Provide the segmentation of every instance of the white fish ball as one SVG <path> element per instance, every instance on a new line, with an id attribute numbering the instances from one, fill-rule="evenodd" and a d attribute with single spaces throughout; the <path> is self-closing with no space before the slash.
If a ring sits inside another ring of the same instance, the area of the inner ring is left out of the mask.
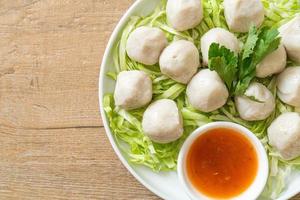
<path id="1" fill-rule="evenodd" d="M 277 49 L 265 57 L 256 67 L 256 76 L 260 78 L 264 78 L 269 76 L 275 74 L 282 72 L 285 69 L 286 65 L 286 60 L 287 58 L 285 49 L 283 45 L 280 45 Z"/>
<path id="2" fill-rule="evenodd" d="M 228 98 L 229 94 L 226 86 L 217 73 L 208 69 L 203 69 L 198 72 L 192 79 L 188 84 L 186 93 L 190 104 L 197 109 L 204 112 L 210 112 L 222 107 L 226 102 Z"/>
<path id="3" fill-rule="evenodd" d="M 132 71 L 125 71 L 121 72 L 118 74 L 115 88 L 114 96 L 115 104 L 118 106 L 127 110 L 139 108 L 146 105 L 151 102 L 152 96 L 152 82 L 149 76 L 145 73 L 142 71 L 134 70 Z"/>
<path id="4" fill-rule="evenodd" d="M 277 79 L 277 94 L 278 96 L 283 102 L 293 106 L 300 107 L 300 66 L 296 67 L 289 67 L 285 69 L 282 73 L 280 73 Z"/>
<path id="5" fill-rule="evenodd" d="M 292 112 L 288 112 L 282 114 L 275 119 L 272 123 L 268 129 L 268 136 L 270 145 L 272 145 L 280 154 L 283 159 L 289 160 L 297 157 L 300 156 L 300 117 L 299 113 Z"/>
<path id="6" fill-rule="evenodd" d="M 252 24 L 253 24 L 257 27 L 261 26 L 261 25 L 264 20 L 264 8 L 262 2 L 259 0 L 224 0 L 224 10 L 225 18 L 230 30 L 236 32 L 248 32 Z"/>
<path id="7" fill-rule="evenodd" d="M 182 136 L 183 132 L 183 123 L 181 114 L 176 104 L 173 100 L 167 99 L 162 99 L 156 101 L 149 105 L 144 113 L 142 123 L 142 127 L 145 134 L 153 141 L 159 143 L 168 143 L 176 140 Z"/>
<path id="8" fill-rule="evenodd" d="M 244 95 L 236 96 L 235 99 L 235 104 L 241 118 L 248 121 L 254 121 L 266 119 L 267 117 L 271 115 L 275 108 L 275 99 L 271 92 L 266 88 L 263 84 L 254 82 L 250 84 L 246 91 Z"/>
<path id="9" fill-rule="evenodd" d="M 282 38 L 282 40 L 281 40 L 286 49 L 288 56 L 291 60 L 299 64 L 300 64 L 300 14 L 297 15 L 297 16 L 287 23 L 283 25 L 279 28 L 280 34 Z"/>
<path id="10" fill-rule="evenodd" d="M 168 0 L 166 8 L 166 12 L 168 20 L 173 28 L 179 31 L 184 31 L 193 28 L 198 25 L 201 21 L 203 17 L 203 11 L 202 4 L 201 0 Z"/>
<path id="11" fill-rule="evenodd" d="M 159 29 L 160 28 L 142 26 L 136 29 L 129 35 L 126 46 L 126 50 L 129 57 L 133 60 L 141 63 L 147 65 L 153 65 L 157 63 L 159 59 L 159 57 L 163 49 L 167 46 L 168 42 L 164 33 L 164 32 Z"/>
<path id="12" fill-rule="evenodd" d="M 199 52 L 195 45 L 191 42 L 186 40 L 180 40 L 172 43 L 169 46 L 165 48 L 160 57 L 159 63 L 160 67 L 162 73 L 176 81 L 182 83 L 186 84 L 192 77 L 196 73 L 198 68 L 200 64 L 199 56 Z"/>
<path id="13" fill-rule="evenodd" d="M 208 64 L 208 56 L 210 45 L 213 43 L 217 43 L 222 46 L 223 46 L 237 54 L 239 51 L 239 42 L 236 36 L 228 31 L 222 28 L 215 28 L 211 29 L 206 33 L 202 36 L 201 41 L 201 51 L 203 59 L 203 64 L 207 66 Z"/>

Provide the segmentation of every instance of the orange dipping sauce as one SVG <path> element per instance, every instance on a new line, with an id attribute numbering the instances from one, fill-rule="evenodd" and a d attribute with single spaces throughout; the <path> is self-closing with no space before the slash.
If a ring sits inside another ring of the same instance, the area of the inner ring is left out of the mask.
<path id="1" fill-rule="evenodd" d="M 186 165 L 188 177 L 194 187 L 201 193 L 213 198 L 231 198 L 240 194 L 248 188 L 254 180 L 257 174 L 258 168 L 258 158 L 254 147 L 247 137 L 233 129 L 225 128 L 218 128 L 207 131 L 198 137 L 191 146 L 187 155 Z"/>

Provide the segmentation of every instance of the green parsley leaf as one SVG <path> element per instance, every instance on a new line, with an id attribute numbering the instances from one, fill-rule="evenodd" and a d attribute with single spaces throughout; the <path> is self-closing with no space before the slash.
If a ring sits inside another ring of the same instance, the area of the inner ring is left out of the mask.
<path id="1" fill-rule="evenodd" d="M 258 40 L 257 30 L 255 26 L 251 26 L 250 30 L 249 31 L 247 39 L 245 43 L 242 51 L 239 57 L 239 80 L 237 84 L 235 93 L 240 94 L 241 94 L 246 90 L 252 79 L 252 76 L 255 76 L 255 70 L 256 68 L 251 67 L 252 57 L 256 44 Z"/>
<path id="2" fill-rule="evenodd" d="M 270 29 L 264 27 L 261 31 L 258 37 L 259 37 L 259 39 L 255 48 L 253 60 L 253 63 L 256 65 L 263 60 L 263 58 L 269 54 L 277 49 L 280 43 L 281 38 L 277 36 L 279 35 L 279 33 L 277 29 L 274 28 Z"/>
<path id="3" fill-rule="evenodd" d="M 235 89 L 235 95 L 243 95 L 246 90 L 250 84 L 253 78 L 251 77 L 253 76 L 247 76 L 243 79 L 238 81 Z"/>
<path id="4" fill-rule="evenodd" d="M 265 27 L 258 31 L 253 25 L 249 31 L 247 39 L 239 58 L 239 66 L 238 81 L 235 90 L 235 95 L 242 95 L 248 87 L 251 82 L 255 77 L 256 68 L 257 64 L 263 60 L 267 55 L 277 49 L 280 43 L 280 37 L 278 37 L 279 33 L 277 29 L 272 28 L 272 29 Z"/>
<path id="5" fill-rule="evenodd" d="M 256 45 L 256 43 L 258 39 L 258 35 L 256 34 L 257 30 L 255 26 L 251 26 L 250 30 L 249 31 L 248 36 L 243 48 L 242 60 L 244 60 L 249 57 L 250 57 L 250 56 L 253 52 L 254 49 Z"/>
<path id="6" fill-rule="evenodd" d="M 231 51 L 225 47 L 220 45 L 216 43 L 212 43 L 209 49 L 209 61 L 208 66 L 210 70 L 214 70 L 218 73 L 221 78 L 225 83 L 229 90 L 231 90 L 233 83 L 235 80 L 237 76 L 238 69 L 237 65 L 238 61 L 238 57 L 236 56 L 234 52 Z"/>

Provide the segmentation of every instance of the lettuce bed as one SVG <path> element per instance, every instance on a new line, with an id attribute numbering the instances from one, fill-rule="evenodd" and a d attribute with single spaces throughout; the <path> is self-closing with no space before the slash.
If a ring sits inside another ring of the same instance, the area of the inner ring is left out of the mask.
<path id="1" fill-rule="evenodd" d="M 277 153 L 268 144 L 268 140 L 266 130 L 275 117 L 284 112 L 289 111 L 295 111 L 295 108 L 284 104 L 276 97 L 276 109 L 269 118 L 263 121 L 253 122 L 248 122 L 239 118 L 232 99 L 229 99 L 226 105 L 217 111 L 209 113 L 202 113 L 192 108 L 187 101 L 185 93 L 186 86 L 178 83 L 161 74 L 158 65 L 148 66 L 138 63 L 130 59 L 126 54 L 125 47 L 127 39 L 131 31 L 142 25 L 158 27 L 165 32 L 169 42 L 180 39 L 185 39 L 193 42 L 200 49 L 200 37 L 210 29 L 216 27 L 220 27 L 228 29 L 223 13 L 222 0 L 203 0 L 204 18 L 200 24 L 195 28 L 184 32 L 179 32 L 170 27 L 167 23 L 165 9 L 166 1 L 164 0 L 149 17 L 140 17 L 136 16 L 132 17 L 124 29 L 121 37 L 115 45 L 114 52 L 114 62 L 115 72 L 109 72 L 107 75 L 115 80 L 118 72 L 125 70 L 143 70 L 151 76 L 153 83 L 153 96 L 154 100 L 167 98 L 175 100 L 182 113 L 184 125 L 184 135 L 178 140 L 174 142 L 166 144 L 160 144 L 152 142 L 149 138 L 144 135 L 141 126 L 141 120 L 145 108 L 130 111 L 126 111 L 114 105 L 113 94 L 106 94 L 103 101 L 104 109 L 108 118 L 111 130 L 114 134 L 119 146 L 125 153 L 128 157 L 129 161 L 136 164 L 144 165 L 155 171 L 170 171 L 176 169 L 177 161 L 177 157 L 182 144 L 190 133 L 198 127 L 213 121 L 231 121 L 242 125 L 250 129 L 263 143 L 269 155 L 270 167 L 270 176 L 265 190 L 263 195 L 268 197 L 275 198 L 282 192 L 285 187 L 285 181 L 291 170 L 300 166 L 300 158 L 288 162 L 281 160 Z M 262 0 L 266 11 L 265 26 L 278 27 L 288 21 L 300 12 L 300 6 L 297 0 Z M 275 78 L 256 79 L 265 85 L 276 95 Z M 246 40 L 247 34 L 236 34 L 242 43 Z M 288 61 L 289 65 L 294 64 Z"/>

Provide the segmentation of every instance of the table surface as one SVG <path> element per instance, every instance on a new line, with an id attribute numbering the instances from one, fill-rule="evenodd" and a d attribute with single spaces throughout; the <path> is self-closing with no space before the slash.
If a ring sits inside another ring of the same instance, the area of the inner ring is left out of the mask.
<path id="1" fill-rule="evenodd" d="M 98 77 L 101 60 L 108 39 L 113 29 L 121 16 L 133 2 L 133 0 L 28 0 L 0 0 L 0 143 L 1 147 L 0 160 L 0 199 L 159 199 L 135 180 L 131 174 L 124 168 L 114 153 L 104 131 L 98 109 Z M 300 199 L 300 195 L 294 199 Z"/>

